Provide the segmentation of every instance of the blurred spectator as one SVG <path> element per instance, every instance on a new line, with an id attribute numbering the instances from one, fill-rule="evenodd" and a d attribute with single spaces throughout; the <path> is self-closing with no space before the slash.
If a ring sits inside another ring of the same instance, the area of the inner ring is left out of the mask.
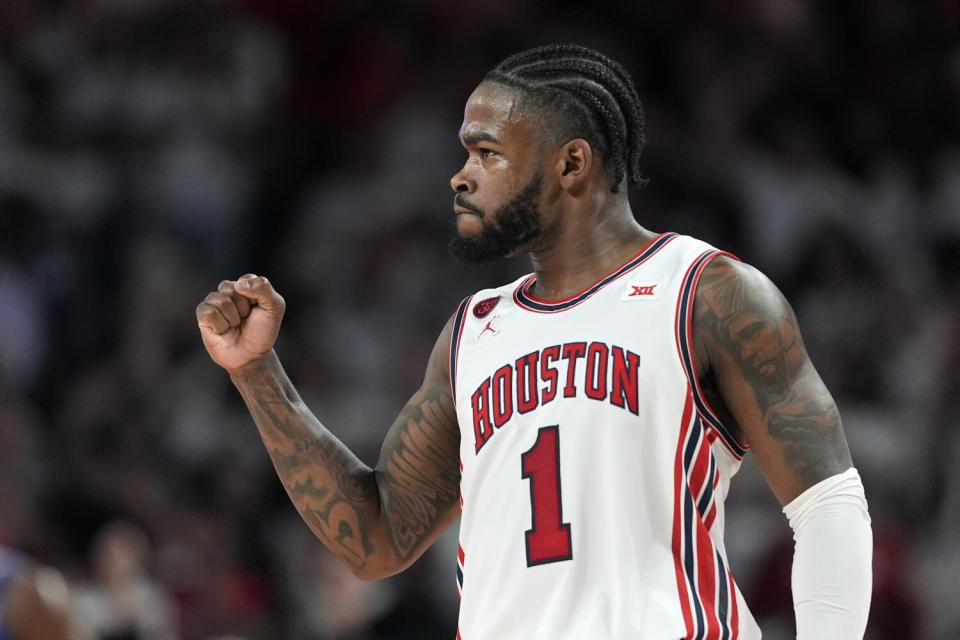
<path id="1" fill-rule="evenodd" d="M 61 574 L 51 567 L 38 564 L 25 556 L 4 547 L 0 547 L 0 637 L 11 640 L 88 640 L 87 634 L 70 613 L 71 597 L 66 583 Z"/>
<path id="2" fill-rule="evenodd" d="M 95 542 L 92 560 L 94 581 L 77 589 L 76 606 L 80 618 L 88 623 L 99 640 L 171 640 L 177 637 L 175 630 L 175 612 L 172 602 L 147 571 L 151 554 L 150 543 L 142 530 L 129 522 L 113 522 L 100 532 Z"/>
<path id="3" fill-rule="evenodd" d="M 432 604 L 425 590 L 411 585 L 401 589 L 395 581 L 366 582 L 357 580 L 350 569 L 315 540 L 310 532 L 301 527 L 299 519 L 292 519 L 284 523 L 282 559 L 291 589 L 293 637 L 320 640 L 415 640 L 437 636 L 450 637 L 455 634 L 453 625 L 446 626 L 442 617 L 431 611 Z"/>

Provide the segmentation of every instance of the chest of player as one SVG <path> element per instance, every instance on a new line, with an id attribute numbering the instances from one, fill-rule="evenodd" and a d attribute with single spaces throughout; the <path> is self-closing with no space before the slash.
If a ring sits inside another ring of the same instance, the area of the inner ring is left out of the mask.
<path id="1" fill-rule="evenodd" d="M 659 283 L 646 283 L 627 278 L 610 286 L 569 308 L 545 314 L 527 306 L 515 294 L 509 297 L 500 292 L 473 302 L 474 310 L 465 315 L 456 356 L 456 398 L 464 450 L 468 441 L 474 455 L 480 455 L 488 444 L 511 429 L 522 430 L 562 418 L 590 421 L 601 420 L 609 428 L 613 423 L 625 429 L 640 429 L 661 411 L 657 404 L 676 401 L 664 389 L 681 387 L 686 383 L 679 365 L 674 334 L 676 298 L 667 292 L 658 291 Z"/>

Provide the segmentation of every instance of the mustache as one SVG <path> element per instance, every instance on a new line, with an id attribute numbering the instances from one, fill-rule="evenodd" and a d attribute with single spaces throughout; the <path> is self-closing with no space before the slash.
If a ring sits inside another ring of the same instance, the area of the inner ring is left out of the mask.
<path id="1" fill-rule="evenodd" d="M 472 203 L 461 193 L 457 193 L 455 196 L 454 201 L 457 206 L 467 209 L 479 215 L 483 215 L 481 209 Z"/>

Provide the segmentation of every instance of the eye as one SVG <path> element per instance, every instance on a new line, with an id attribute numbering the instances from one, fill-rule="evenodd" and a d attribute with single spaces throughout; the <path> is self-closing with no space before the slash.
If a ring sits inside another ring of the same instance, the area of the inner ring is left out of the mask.
<path id="1" fill-rule="evenodd" d="M 496 155 L 496 152 L 490 149 L 486 148 L 478 148 L 478 154 L 481 159 L 486 159 Z"/>

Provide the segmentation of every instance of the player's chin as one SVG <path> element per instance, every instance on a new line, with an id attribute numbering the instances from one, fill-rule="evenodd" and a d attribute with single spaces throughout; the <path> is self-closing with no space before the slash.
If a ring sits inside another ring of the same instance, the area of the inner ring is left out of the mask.
<path id="1" fill-rule="evenodd" d="M 460 261 L 467 264 L 482 264 L 496 259 L 504 255 L 503 250 L 488 238 L 482 235 L 476 236 L 466 236 L 458 233 L 453 235 L 448 245 L 449 252 Z"/>
<path id="2" fill-rule="evenodd" d="M 475 238 L 480 236 L 483 231 L 483 221 L 481 216 L 477 214 L 467 213 L 458 213 L 456 220 L 456 231 L 459 236 L 463 238 Z"/>

